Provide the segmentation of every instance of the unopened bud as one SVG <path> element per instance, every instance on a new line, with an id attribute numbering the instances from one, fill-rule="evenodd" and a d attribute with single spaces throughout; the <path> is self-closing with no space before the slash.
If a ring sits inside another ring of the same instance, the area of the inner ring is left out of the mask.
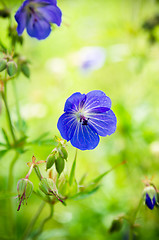
<path id="1" fill-rule="evenodd" d="M 46 170 L 50 169 L 53 165 L 56 159 L 56 158 L 55 154 L 50 154 L 47 158 L 46 162 L 47 160 L 46 165 Z"/>
<path id="2" fill-rule="evenodd" d="M 154 207 L 157 202 L 157 193 L 155 187 L 154 187 L 151 185 L 147 186 L 146 186 L 143 193 L 145 203 L 149 209 L 153 210 Z"/>
<path id="3" fill-rule="evenodd" d="M 19 201 L 18 211 L 19 211 L 22 203 L 28 199 L 33 191 L 33 184 L 30 180 L 26 179 L 20 179 L 18 182 L 17 188 Z"/>
<path id="4" fill-rule="evenodd" d="M 66 161 L 68 157 L 68 155 L 67 150 L 62 146 L 63 147 L 61 147 L 59 152 L 63 159 L 64 158 Z"/>
<path id="5" fill-rule="evenodd" d="M 60 175 L 64 169 L 64 165 L 65 165 L 64 159 L 60 156 L 58 157 L 57 158 L 55 162 L 56 169 L 59 174 Z"/>
<path id="6" fill-rule="evenodd" d="M 115 219 L 114 219 L 109 230 L 110 233 L 116 232 L 121 230 L 123 223 L 123 219 L 121 218 L 117 218 Z"/>
<path id="7" fill-rule="evenodd" d="M 14 76 L 17 72 L 17 64 L 13 61 L 12 60 L 8 62 L 7 65 L 7 70 L 8 74 L 10 77 Z"/>
<path id="8" fill-rule="evenodd" d="M 44 178 L 40 181 L 39 186 L 40 190 L 47 195 L 51 195 L 52 193 L 56 193 L 57 191 L 56 185 L 55 185 L 54 181 L 50 178 Z"/>
<path id="9" fill-rule="evenodd" d="M 6 69 L 7 65 L 7 60 L 3 59 L 0 59 L 0 72 L 1 72 Z"/>
<path id="10" fill-rule="evenodd" d="M 9 9 L 1 9 L 0 12 L 0 17 L 5 18 L 9 17 L 8 18 L 10 17 L 10 13 Z"/>
<path id="11" fill-rule="evenodd" d="M 23 63 L 21 66 L 21 70 L 24 75 L 28 78 L 30 78 L 30 69 L 27 63 Z"/>

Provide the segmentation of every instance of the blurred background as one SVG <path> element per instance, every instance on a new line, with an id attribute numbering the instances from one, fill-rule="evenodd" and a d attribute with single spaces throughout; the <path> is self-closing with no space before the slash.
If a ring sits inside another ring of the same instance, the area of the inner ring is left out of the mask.
<path id="1" fill-rule="evenodd" d="M 92 90 L 98 89 L 104 91 L 112 100 L 112 109 L 117 117 L 117 131 L 112 135 L 101 139 L 99 146 L 93 151 L 78 151 L 76 174 L 77 180 L 86 172 L 88 181 L 126 159 L 126 164 L 120 166 L 110 173 L 103 179 L 99 190 L 88 198 L 75 201 L 69 200 L 66 207 L 60 204 L 55 205 L 53 218 L 48 221 L 39 240 L 79 240 L 102 240 L 107 239 L 111 240 L 128 239 L 129 224 L 124 220 L 122 228 L 119 232 L 110 233 L 109 229 L 114 218 L 124 214 L 134 214 L 143 192 L 144 185 L 142 180 L 153 177 L 153 181 L 159 188 L 159 178 L 158 174 L 159 166 L 159 72 L 159 28 L 156 20 L 159 13 L 159 2 L 154 0 L 100 0 L 96 1 L 90 0 L 59 0 L 58 5 L 63 13 L 63 22 L 60 28 L 54 26 L 51 34 L 45 41 L 38 41 L 29 37 L 25 31 L 23 47 L 19 49 L 23 55 L 30 59 L 31 76 L 29 80 L 21 74 L 17 80 L 17 93 L 20 101 L 21 113 L 26 123 L 27 133 L 30 140 L 34 139 L 45 132 L 49 132 L 50 139 L 56 135 L 60 137 L 57 127 L 58 118 L 63 112 L 64 104 L 67 98 L 74 92 L 86 93 Z M 137 216 L 136 239 L 144 240 L 159 239 L 159 229 L 158 225 L 159 219 L 158 209 L 150 210 L 143 204 Z M 28 170 L 27 163 L 34 154 L 38 160 L 45 160 L 54 146 L 42 146 L 34 145 L 28 147 L 28 151 L 23 154 L 17 162 L 14 169 L 14 190 L 16 195 L 16 185 L 19 179 L 24 177 Z M 7 229 L 7 223 L 8 216 L 6 212 L 5 203 L 3 192 L 6 187 L 9 166 L 13 153 L 9 152 L 0 160 L 0 187 L 2 191 L 0 195 L 0 236 L 4 236 Z M 42 200 L 33 194 L 26 205 L 22 206 L 20 213 L 16 211 L 18 199 L 14 199 L 15 209 L 15 214 L 17 221 L 17 233 L 20 239 L 25 227 L 36 212 Z M 9 104 L 13 121 L 17 121 L 15 111 L 15 98 L 12 92 L 13 88 L 11 81 L 8 86 Z M 0 19 L 0 39 L 7 44 L 7 35 L 6 30 L 7 20 Z M 76 150 L 68 143 L 68 150 L 69 156 L 65 171 L 69 171 Z M 11 8 L 14 16 L 22 1 L 16 1 L 6 0 L 7 7 Z M 1 111 L 0 116 L 0 126 L 6 127 L 4 107 L 0 100 Z M 37 221 L 36 227 L 49 212 L 49 208 L 45 208 Z M 36 182 L 36 177 L 33 173 L 30 180 Z M 48 174 L 44 170 L 44 175 Z"/>

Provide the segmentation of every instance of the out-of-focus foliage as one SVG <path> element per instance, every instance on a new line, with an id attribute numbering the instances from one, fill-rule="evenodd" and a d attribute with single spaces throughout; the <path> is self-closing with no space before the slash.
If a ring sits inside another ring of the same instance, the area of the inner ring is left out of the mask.
<path id="1" fill-rule="evenodd" d="M 38 160 L 45 160 L 54 147 L 54 143 L 46 142 L 43 146 L 43 139 L 37 138 L 45 132 L 49 132 L 49 138 L 59 134 L 56 126 L 58 118 L 62 114 L 64 101 L 74 92 L 86 93 L 95 89 L 100 89 L 112 98 L 112 109 L 116 113 L 118 122 L 116 133 L 110 137 L 102 138 L 98 147 L 92 151 L 79 151 L 77 159 L 76 173 L 78 181 L 83 177 L 83 171 L 87 174 L 85 182 L 109 169 L 120 162 L 126 160 L 126 164 L 117 168 L 105 177 L 100 188 L 94 195 L 77 201 L 69 200 L 66 207 L 61 204 L 55 205 L 54 216 L 44 227 L 44 232 L 39 236 L 38 240 L 68 240 L 80 239 L 87 240 L 105 240 L 128 239 L 129 229 L 127 219 L 122 218 L 121 230 L 110 233 L 112 222 L 125 214 L 129 216 L 133 215 L 142 195 L 144 185 L 142 181 L 146 176 L 149 178 L 154 177 L 155 186 L 159 187 L 158 171 L 159 167 L 159 130 L 158 126 L 159 112 L 158 106 L 159 78 L 159 41 L 153 45 L 149 44 L 148 36 L 142 26 L 147 21 L 157 14 L 159 7 L 158 1 L 144 0 L 127 1 L 121 0 L 113 0 L 109 1 L 101 0 L 97 1 L 87 0 L 59 0 L 58 4 L 63 13 L 63 23 L 61 28 L 55 28 L 50 37 L 43 41 L 39 41 L 29 38 L 25 32 L 25 37 L 23 49 L 23 54 L 31 60 L 31 74 L 25 69 L 18 79 L 18 91 L 23 119 L 22 129 L 28 129 L 27 141 L 34 141 L 33 145 L 27 147 L 15 166 L 14 175 L 15 179 L 13 197 L 16 196 L 16 185 L 19 179 L 24 177 L 28 171 L 27 163 L 34 154 Z M 156 207 L 152 212 L 143 204 L 138 214 L 135 228 L 136 238 L 141 240 L 158 239 L 159 231 L 158 223 L 159 219 L 158 211 Z M 82 63 L 78 53 L 84 47 L 102 47 L 105 51 L 105 62 L 101 68 L 88 71 L 81 71 Z M 38 208 L 41 200 L 33 193 L 26 206 L 23 206 L 22 210 L 16 214 L 18 224 L 15 228 L 20 239 L 24 231 L 24 227 L 28 224 Z M 10 161 L 13 155 L 12 151 L 8 153 L 3 143 L 7 144 L 6 133 L 0 135 L 0 149 L 0 189 L 6 189 Z M 7 236 L 9 229 L 7 206 L 8 196 L 4 190 L 0 195 L 0 236 Z M 12 93 L 12 81 L 8 86 L 9 104 L 16 129 L 17 120 L 15 113 L 16 100 Z M 5 30 L 8 19 L 0 19 L 0 41 L 3 37 L 5 45 L 9 44 Z M 74 151 L 68 142 L 68 157 L 66 170 L 71 168 L 74 156 Z M 3 106 L 0 101 L 0 125 L 3 129 L 8 126 L 5 119 Z M 4 1 L 15 13 L 22 1 Z M 36 223 L 36 228 L 43 218 L 50 213 L 46 206 Z M 38 188 L 38 182 L 34 173 L 29 180 L 37 183 L 34 188 Z M 14 198 L 15 210 L 19 201 Z M 30 76 L 29 82 L 24 75 Z M 43 170 L 43 175 L 47 177 L 47 173 Z"/>

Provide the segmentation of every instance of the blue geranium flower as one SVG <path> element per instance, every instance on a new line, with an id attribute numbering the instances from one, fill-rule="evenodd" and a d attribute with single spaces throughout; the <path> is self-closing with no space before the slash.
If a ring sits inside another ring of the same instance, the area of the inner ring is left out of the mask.
<path id="1" fill-rule="evenodd" d="M 105 136 L 110 135 L 115 132 L 117 120 L 115 115 L 111 109 L 111 101 L 109 97 L 107 97 L 105 93 L 99 90 L 95 90 L 83 95 L 79 92 L 72 94 L 66 101 L 64 109 L 64 113 L 59 119 L 57 125 L 62 137 L 68 141 L 70 141 L 73 146 L 82 150 L 89 150 L 93 149 L 98 145 L 99 141 L 99 136 Z"/>
<path id="2" fill-rule="evenodd" d="M 60 27 L 62 14 L 60 9 L 57 7 L 57 3 L 56 0 L 26 0 L 18 10 L 15 15 L 15 18 L 18 24 L 17 31 L 19 36 L 20 35 L 22 34 L 25 28 L 26 28 L 28 34 L 32 37 L 34 37 L 40 40 L 47 38 L 51 31 L 51 27 L 50 23 L 55 23 L 58 27 L 59 25 Z"/>

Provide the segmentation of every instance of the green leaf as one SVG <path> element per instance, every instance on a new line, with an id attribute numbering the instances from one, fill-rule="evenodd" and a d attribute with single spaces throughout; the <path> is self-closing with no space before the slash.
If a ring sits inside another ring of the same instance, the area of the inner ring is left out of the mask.
<path id="1" fill-rule="evenodd" d="M 7 53 L 7 49 L 1 41 L 0 39 L 0 48 L 1 46 L 0 51 Z"/>
<path id="2" fill-rule="evenodd" d="M 6 144 L 1 142 L 0 141 L 0 146 L 6 146 Z"/>
<path id="3" fill-rule="evenodd" d="M 96 187 L 89 191 L 80 192 L 69 198 L 69 199 L 73 199 L 78 200 L 86 198 L 93 194 L 98 190 L 100 186 L 96 186 Z"/>
<path id="4" fill-rule="evenodd" d="M 41 135 L 41 136 L 34 140 L 30 142 L 31 144 L 44 145 L 57 145 L 56 141 L 53 139 L 43 139 L 50 134 L 48 133 L 50 132 L 47 132 Z"/>
<path id="5" fill-rule="evenodd" d="M 59 158 L 58 156 L 55 162 L 56 169 L 59 174 L 60 175 L 64 169 L 64 167 L 65 163 L 63 158 L 59 156 Z"/>
<path id="6" fill-rule="evenodd" d="M 103 178 L 105 176 L 110 172 L 113 170 L 111 169 L 103 173 L 93 180 L 91 182 L 94 184 L 98 184 Z"/>
<path id="7" fill-rule="evenodd" d="M 27 124 L 25 120 L 23 119 L 21 119 L 16 121 L 15 120 L 14 124 L 18 130 L 24 132 L 22 133 L 26 133 L 27 129 Z"/>
<path id="8" fill-rule="evenodd" d="M 7 135 L 4 129 L 2 127 L 2 133 L 6 143 L 7 143 L 8 146 L 10 146 L 10 143 Z"/>
<path id="9" fill-rule="evenodd" d="M 103 178 L 104 177 L 113 170 L 121 165 L 125 164 L 126 162 L 127 161 L 123 161 L 121 162 L 110 169 L 106 171 L 93 180 L 92 179 L 91 183 L 96 184 L 100 182 Z"/>
<path id="10" fill-rule="evenodd" d="M 72 166 L 69 178 L 69 185 L 71 186 L 73 182 L 74 179 L 75 181 L 75 169 L 76 165 L 77 153 L 77 149 L 76 151 L 74 161 L 72 165 Z"/>
<path id="11" fill-rule="evenodd" d="M 6 150 L 1 150 L 0 153 L 0 158 L 1 158 L 7 153 L 8 149 Z"/>
<path id="12" fill-rule="evenodd" d="M 82 185 L 84 182 L 87 176 L 86 172 L 81 178 L 79 182 L 79 185 Z"/>

